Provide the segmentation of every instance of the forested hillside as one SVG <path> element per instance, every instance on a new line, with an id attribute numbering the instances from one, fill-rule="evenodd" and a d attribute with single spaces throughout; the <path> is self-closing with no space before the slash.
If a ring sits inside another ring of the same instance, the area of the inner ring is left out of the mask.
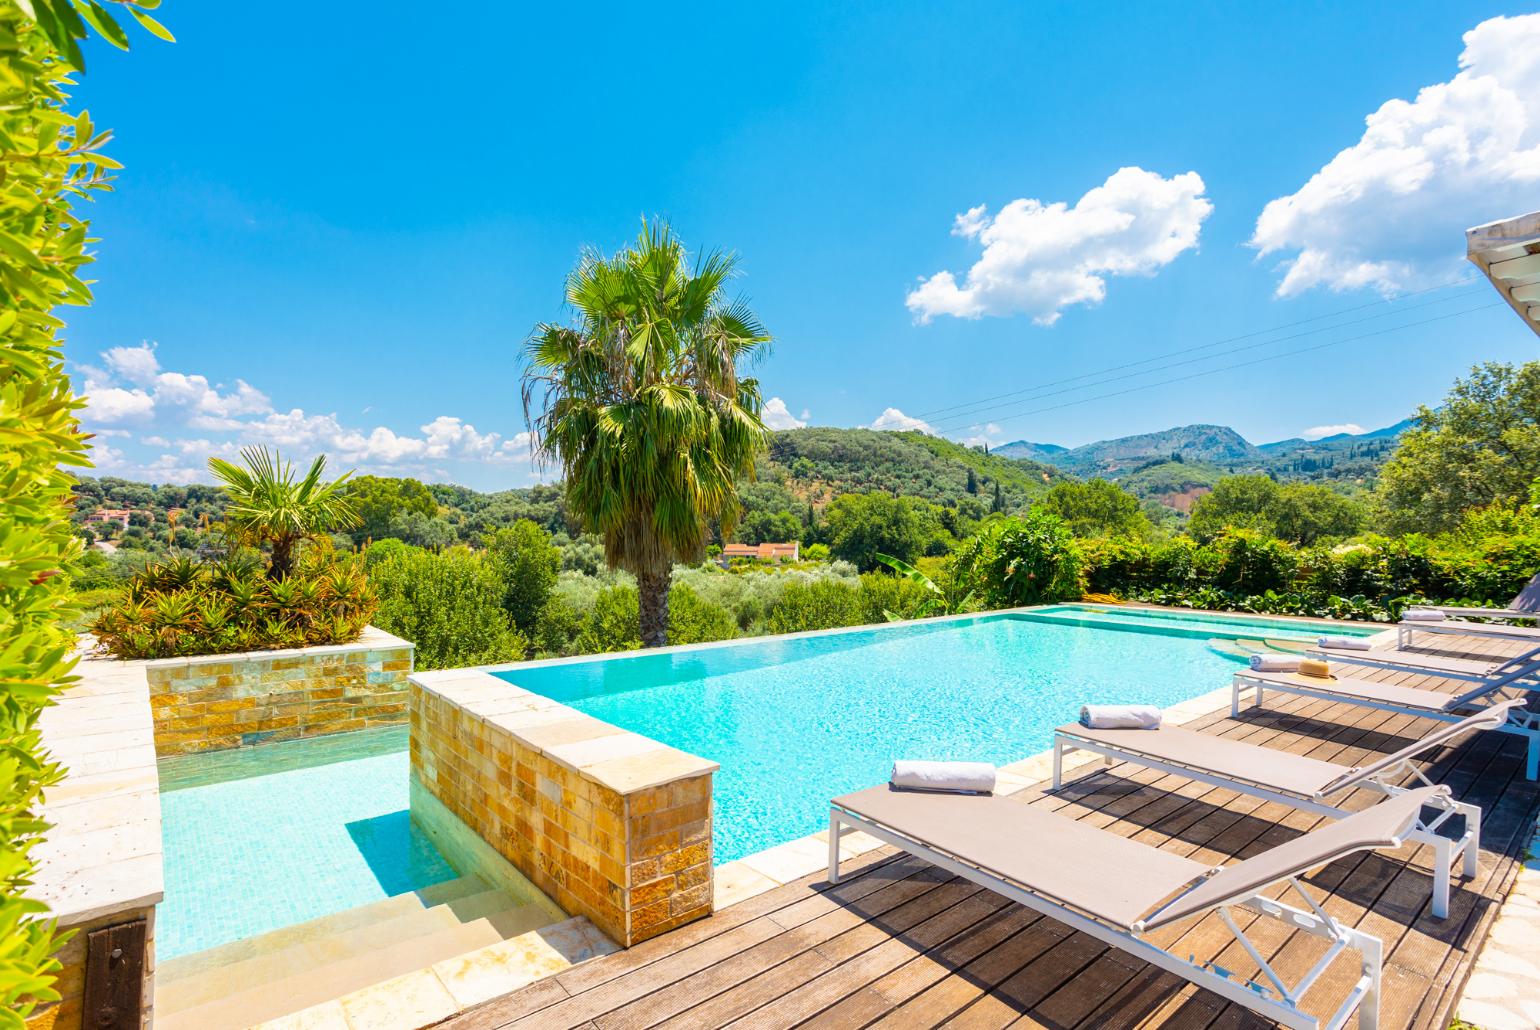
<path id="1" fill-rule="evenodd" d="M 878 491 L 916 496 L 940 505 L 956 504 L 969 496 L 992 499 L 996 483 L 1000 485 L 1006 507 L 1019 508 L 1045 491 L 1055 478 L 1064 478 L 1060 470 L 1037 462 L 1014 460 L 927 434 L 819 427 L 775 432 L 760 478 L 782 480 L 797 497 L 821 503 L 843 493 Z"/>

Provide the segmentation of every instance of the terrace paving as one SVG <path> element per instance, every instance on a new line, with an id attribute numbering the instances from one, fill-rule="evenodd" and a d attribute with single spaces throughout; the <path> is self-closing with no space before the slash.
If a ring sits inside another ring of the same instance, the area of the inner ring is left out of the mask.
<path id="1" fill-rule="evenodd" d="M 1254 1014 L 912 857 L 879 846 L 847 859 L 842 883 L 830 887 L 821 871 L 769 888 L 801 854 L 793 847 L 757 868 L 747 859 L 733 874 L 715 915 L 620 953 L 594 960 L 491 1001 L 440 1024 L 447 1030 L 547 1028 L 861 1026 L 1239 1027 L 1268 1025 Z M 1356 855 L 1320 869 L 1305 880 L 1329 913 L 1381 938 L 1387 946 L 1381 1028 L 1439 1030 L 1448 1024 L 1489 933 L 1495 940 L 1481 973 L 1528 975 L 1531 965 L 1515 966 L 1501 944 L 1533 953 L 1530 912 L 1508 909 L 1503 922 L 1519 928 L 1492 933 L 1502 901 L 1513 891 L 1534 831 L 1540 788 L 1523 778 L 1523 740 L 1485 732 L 1438 752 L 1424 767 L 1430 778 L 1486 810 L 1479 876 L 1457 886 L 1446 921 L 1428 914 L 1430 855 L 1409 844 L 1399 852 Z M 1249 856 L 1319 824 L 1312 815 L 1123 764 L 1084 773 L 1050 795 L 1042 761 L 1019 763 L 1006 783 L 1019 799 L 1177 853 L 1215 862 Z M 1353 765 L 1403 745 L 1432 725 L 1414 718 L 1307 699 L 1278 700 L 1233 720 L 1207 695 L 1200 715 L 1187 702 L 1188 728 Z M 1165 930 L 1161 944 L 1247 972 L 1250 963 L 1212 916 Z M 1254 937 L 1282 971 L 1297 976 L 1314 957 L 1308 939 L 1259 923 Z M 1341 958 L 1305 1000 L 1324 1012 L 1340 998 L 1357 966 Z M 1515 992 L 1480 977 L 1470 985 L 1481 1001 L 1503 1005 Z M 1488 642 L 1438 641 L 1443 653 L 1489 655 L 1498 650 Z M 1435 689 L 1449 685 L 1429 677 L 1373 674 L 1384 681 Z M 1537 897 L 1521 883 L 1518 904 Z M 1523 1019 L 1517 1002 L 1502 1010 Z"/>

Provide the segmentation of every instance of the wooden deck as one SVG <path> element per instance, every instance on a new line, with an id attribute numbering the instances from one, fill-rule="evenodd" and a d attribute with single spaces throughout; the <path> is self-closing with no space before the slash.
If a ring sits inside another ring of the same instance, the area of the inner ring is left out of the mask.
<path id="1" fill-rule="evenodd" d="M 506 1028 L 783 1027 L 1126 1027 L 1232 1028 L 1271 1025 L 1235 1005 L 924 863 L 885 848 L 845 864 L 848 878 L 833 887 L 817 875 L 722 910 L 711 917 L 621 953 L 590 962 L 492 1001 L 441 1024 L 454 1030 Z M 1523 777 L 1523 740 L 1496 732 L 1471 735 L 1424 766 L 1429 776 L 1486 811 L 1479 878 L 1456 885 L 1447 921 L 1429 916 L 1430 857 L 1424 848 L 1354 856 L 1319 870 L 1305 881 L 1329 913 L 1380 937 L 1386 945 L 1382 1028 L 1443 1030 L 1501 900 L 1510 888 L 1540 805 L 1540 791 Z M 1023 800 L 1177 853 L 1217 863 L 1263 851 L 1317 824 L 1311 815 L 1120 764 L 1086 773 L 1051 795 L 1041 783 L 1019 795 Z M 1432 725 L 1412 718 L 1311 700 L 1284 701 L 1273 695 L 1267 709 L 1203 718 L 1190 727 L 1349 765 L 1403 745 Z M 1251 976 L 1256 968 L 1212 915 L 1151 936 L 1157 943 Z M 1253 939 L 1287 976 L 1298 977 L 1322 951 L 1320 941 L 1267 920 L 1255 922 Z M 1340 957 L 1305 1000 L 1312 1009 L 1329 1012 L 1357 974 L 1354 960 Z M 1423 677 L 1378 677 L 1411 685 L 1449 688 L 1448 683 Z"/>

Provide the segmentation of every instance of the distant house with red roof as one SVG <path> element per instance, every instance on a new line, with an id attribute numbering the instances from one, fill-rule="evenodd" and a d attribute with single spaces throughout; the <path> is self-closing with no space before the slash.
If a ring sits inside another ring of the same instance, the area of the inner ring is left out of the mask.
<path id="1" fill-rule="evenodd" d="M 123 529 L 128 529 L 132 509 L 120 509 L 102 508 L 88 515 L 85 520 L 87 524 L 111 522 L 117 522 Z"/>
<path id="2" fill-rule="evenodd" d="M 758 544 L 730 543 L 723 547 L 720 558 L 724 567 L 735 559 L 743 559 L 774 563 L 799 560 L 800 546 L 798 540 L 784 543 L 762 543 Z"/>

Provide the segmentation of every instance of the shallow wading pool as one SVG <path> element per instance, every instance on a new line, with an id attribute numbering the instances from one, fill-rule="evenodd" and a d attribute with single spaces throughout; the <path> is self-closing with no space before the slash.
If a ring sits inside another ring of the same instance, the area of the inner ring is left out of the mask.
<path id="1" fill-rule="evenodd" d="M 1134 621 L 1133 608 L 1122 622 L 1092 622 L 1070 606 L 1058 606 L 1059 620 L 1022 612 L 687 648 L 660 653 L 528 664 L 488 670 L 491 674 L 623 728 L 721 764 L 714 780 L 714 861 L 727 862 L 823 828 L 830 798 L 886 779 L 895 758 L 981 760 L 1003 765 L 1048 748 L 1054 727 L 1075 718 L 1083 702 L 1173 704 L 1225 685 L 1238 664 L 1208 646 L 1212 637 L 1308 639 L 1324 631 L 1320 626 L 1219 616 Z M 1331 632 L 1375 633 L 1378 627 L 1332 627 Z"/>
<path id="2" fill-rule="evenodd" d="M 157 909 L 156 950 L 160 959 L 169 959 L 411 891 L 458 875 L 409 817 L 407 727 L 397 727 L 167 759 L 160 763 L 166 897 Z"/>

